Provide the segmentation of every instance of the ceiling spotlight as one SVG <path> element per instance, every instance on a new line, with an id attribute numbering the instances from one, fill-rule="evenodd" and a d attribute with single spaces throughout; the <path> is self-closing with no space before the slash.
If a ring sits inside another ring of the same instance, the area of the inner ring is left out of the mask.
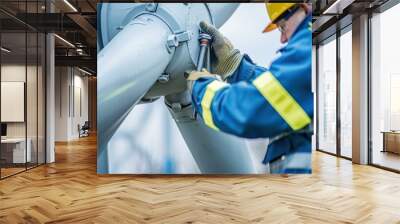
<path id="1" fill-rule="evenodd" d="M 1 51 L 8 53 L 9 53 L 12 51 L 4 47 L 1 47 L 1 49 L 0 47 Z"/>
<path id="2" fill-rule="evenodd" d="M 80 42 L 75 42 L 75 45 L 79 47 L 82 47 L 84 45 Z"/>
<path id="3" fill-rule="evenodd" d="M 337 0 L 332 4 L 322 13 L 323 15 L 336 14 L 342 14 L 344 9 L 353 3 L 356 0 Z"/>
<path id="4" fill-rule="evenodd" d="M 88 74 L 86 75 L 92 76 L 92 73 L 89 72 L 85 70 L 78 67 L 78 70 L 84 73 L 84 74 Z"/>
<path id="5" fill-rule="evenodd" d="M 67 4 L 74 12 L 78 12 L 78 10 L 67 0 L 63 0 L 65 4 Z"/>
<path id="6" fill-rule="evenodd" d="M 60 40 L 69 46 L 73 48 L 75 48 L 75 45 L 74 45 L 70 42 L 60 36 L 56 34 L 53 35 L 58 38 Z"/>

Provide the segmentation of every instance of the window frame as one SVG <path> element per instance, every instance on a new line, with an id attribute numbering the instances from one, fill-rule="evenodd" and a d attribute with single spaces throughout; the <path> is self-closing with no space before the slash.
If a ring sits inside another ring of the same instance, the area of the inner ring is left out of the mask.
<path id="1" fill-rule="evenodd" d="M 341 144 L 341 122 L 340 111 L 341 113 L 340 107 L 341 101 L 340 92 L 341 76 L 341 72 L 340 59 L 341 61 L 340 48 L 341 36 L 348 32 L 352 32 L 352 23 L 351 23 L 340 29 L 337 29 L 335 33 L 324 39 L 320 41 L 316 44 L 316 50 L 315 54 L 316 58 L 316 95 L 317 93 L 316 102 L 316 123 L 317 121 L 316 128 L 316 151 L 322 152 L 331 155 L 346 159 L 351 161 L 353 158 L 342 155 Z M 336 66 L 336 123 L 336 152 L 334 153 L 328 151 L 320 148 L 319 137 L 319 108 L 320 110 L 319 101 L 319 87 L 320 81 L 319 66 L 319 53 L 318 49 L 320 48 L 321 44 L 326 44 L 332 41 L 336 41 L 336 58 L 335 62 Z"/>

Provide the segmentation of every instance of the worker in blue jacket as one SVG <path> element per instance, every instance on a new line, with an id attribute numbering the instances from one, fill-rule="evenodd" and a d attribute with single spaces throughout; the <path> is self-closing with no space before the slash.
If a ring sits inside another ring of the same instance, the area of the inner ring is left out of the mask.
<path id="1" fill-rule="evenodd" d="M 271 173 L 310 173 L 312 123 L 313 111 L 313 97 L 311 89 L 311 58 L 312 46 L 311 23 L 311 4 L 303 3 L 265 3 L 271 22 L 263 32 L 268 32 L 277 28 L 281 31 L 281 42 L 286 44 L 278 53 L 279 57 L 273 61 L 268 69 L 254 64 L 248 55 L 243 55 L 213 26 L 205 22 L 200 22 L 201 29 L 213 37 L 212 50 L 217 59 L 212 71 L 219 76 L 212 74 L 205 70 L 191 72 L 188 78 L 190 91 L 192 91 L 192 99 L 195 109 L 201 116 L 207 126 L 216 130 L 247 138 L 269 138 L 270 142 L 263 163 L 268 164 Z"/>

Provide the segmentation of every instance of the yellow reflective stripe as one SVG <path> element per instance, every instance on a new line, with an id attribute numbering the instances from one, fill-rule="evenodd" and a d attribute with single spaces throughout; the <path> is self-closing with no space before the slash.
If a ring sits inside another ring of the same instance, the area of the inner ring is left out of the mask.
<path id="1" fill-rule="evenodd" d="M 304 127 L 311 122 L 311 119 L 303 109 L 272 74 L 271 72 L 266 72 L 257 77 L 253 82 L 253 84 L 264 97 L 286 122 L 293 130 L 298 130 Z"/>
<path id="2" fill-rule="evenodd" d="M 216 80 L 208 84 L 204 95 L 201 102 L 203 119 L 206 125 L 216 130 L 220 130 L 214 125 L 213 119 L 211 111 L 211 105 L 216 92 L 227 85 L 226 83 Z"/>

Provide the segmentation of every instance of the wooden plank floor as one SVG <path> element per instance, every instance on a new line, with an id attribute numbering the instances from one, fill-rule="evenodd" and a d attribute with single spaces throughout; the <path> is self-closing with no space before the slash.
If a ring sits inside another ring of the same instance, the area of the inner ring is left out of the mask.
<path id="1" fill-rule="evenodd" d="M 97 176 L 96 171 L 96 139 L 91 137 L 68 144 L 58 144 L 56 148 L 56 163 L 40 167 L 7 179 L 0 181 L 0 223 L 173 223 L 351 223 L 400 223 L 400 175 L 372 167 L 353 165 L 348 161 L 317 152 L 313 157 L 313 175 L 281 176 L 119 176 Z"/>

